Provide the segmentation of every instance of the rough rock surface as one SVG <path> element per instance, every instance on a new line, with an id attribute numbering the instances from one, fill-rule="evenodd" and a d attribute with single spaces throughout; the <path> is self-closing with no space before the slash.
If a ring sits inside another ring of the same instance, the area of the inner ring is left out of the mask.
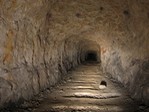
<path id="1" fill-rule="evenodd" d="M 149 104 L 149 51 L 149 37 L 148 39 L 149 31 L 149 0 L 74 0 L 24 0 L 0 0 L 0 107 L 9 102 L 15 102 L 22 99 L 29 99 L 34 95 L 47 88 L 57 83 L 60 78 L 67 73 L 68 70 L 76 66 L 85 60 L 85 53 L 89 51 L 94 51 L 98 52 L 99 62 L 101 58 L 102 67 L 105 73 L 121 82 L 130 92 L 135 99 L 144 103 Z"/>
<path id="2" fill-rule="evenodd" d="M 99 69 L 100 64 L 91 63 L 91 64 L 87 63 L 79 66 L 72 71 L 68 73 L 66 78 L 62 82 L 51 89 L 45 91 L 39 95 L 35 97 L 31 101 L 27 102 L 25 102 L 17 107 L 18 108 L 13 108 L 16 106 L 9 108 L 3 109 L 2 112 L 143 112 L 141 111 L 146 112 L 146 107 L 142 107 L 140 108 L 137 104 L 137 103 L 132 100 L 128 92 L 121 84 L 117 83 L 114 81 L 110 81 L 102 72 L 100 68 Z M 100 89 L 99 86 L 101 81 L 105 81 L 107 83 L 107 87 L 104 89 Z"/>

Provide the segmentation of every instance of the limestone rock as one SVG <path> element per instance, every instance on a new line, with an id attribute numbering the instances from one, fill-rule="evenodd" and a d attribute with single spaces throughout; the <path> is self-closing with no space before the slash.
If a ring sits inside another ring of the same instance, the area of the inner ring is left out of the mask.
<path id="1" fill-rule="evenodd" d="M 11 101 L 17 102 L 20 98 L 29 99 L 34 95 L 40 93 L 38 92 L 55 84 L 70 70 L 85 60 L 85 56 L 88 51 L 92 51 L 97 52 L 98 57 L 98 61 L 100 61 L 104 72 L 120 82 L 129 89 L 133 97 L 147 104 L 148 104 L 148 89 L 149 73 L 148 69 L 149 61 L 149 18 L 148 14 L 149 8 L 149 0 L 133 0 L 129 1 L 123 0 L 75 0 L 25 0 L 27 1 L 19 0 L 0 0 L 0 70 L 8 72 L 0 72 L 0 106 Z"/>

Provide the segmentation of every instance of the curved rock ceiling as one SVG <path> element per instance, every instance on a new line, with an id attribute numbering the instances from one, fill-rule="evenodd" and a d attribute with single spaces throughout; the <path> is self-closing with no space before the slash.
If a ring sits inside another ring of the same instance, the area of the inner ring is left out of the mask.
<path id="1" fill-rule="evenodd" d="M 111 77 L 121 82 L 129 90 L 132 95 L 132 97 L 147 104 L 149 103 L 149 83 L 148 85 L 149 77 L 149 24 L 149 0 L 41 0 L 24 0 L 0 0 L 0 100 L 0 106 L 11 101 L 17 101 L 21 98 L 28 99 L 33 95 L 55 83 L 70 69 L 84 61 L 85 51 L 94 50 L 100 54 L 103 71 Z"/>

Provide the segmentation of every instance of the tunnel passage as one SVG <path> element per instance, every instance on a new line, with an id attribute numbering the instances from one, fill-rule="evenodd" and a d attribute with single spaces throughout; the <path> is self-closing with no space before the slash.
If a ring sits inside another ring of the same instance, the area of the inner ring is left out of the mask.
<path id="1" fill-rule="evenodd" d="M 97 62 L 98 58 L 97 60 L 98 56 L 97 58 L 97 53 L 94 51 L 89 51 L 85 54 L 86 56 L 85 57 L 85 61 L 88 62 L 92 61 Z"/>
<path id="2" fill-rule="evenodd" d="M 101 62 L 100 59 L 101 61 L 100 56 L 101 58 L 100 54 L 101 55 L 100 45 L 94 41 L 87 39 L 83 39 L 85 40 L 80 40 L 78 44 L 80 47 L 79 51 L 80 49 L 81 52 L 80 53 L 81 57 L 80 58 L 81 62 L 88 62 L 86 63 L 93 62 L 97 62 L 97 63 Z"/>
<path id="3" fill-rule="evenodd" d="M 106 78 L 99 68 L 98 64 L 84 64 L 80 65 L 76 68 L 68 73 L 67 78 L 64 82 L 53 89 L 51 89 L 51 92 L 46 91 L 42 93 L 37 97 L 33 98 L 34 102 L 26 102 L 16 108 L 12 109 L 7 109 L 11 111 L 6 111 L 7 112 L 27 112 L 29 111 L 25 111 L 30 109 L 30 111 L 29 112 L 134 112 L 134 110 L 137 110 L 137 106 L 129 96 L 126 90 L 119 85 L 119 84 L 111 82 L 108 78 Z M 39 101 L 37 100 L 40 99 Z"/>
<path id="4" fill-rule="evenodd" d="M 18 0 L 0 0 L 0 43 L 0 107 L 9 102 L 15 102 L 21 99 L 28 99 L 49 87 L 58 83 L 61 78 L 65 76 L 70 69 L 74 68 L 82 62 L 86 60 L 85 56 L 88 51 L 96 51 L 97 55 L 97 60 L 102 62 L 101 65 L 105 74 L 107 73 L 108 75 L 121 83 L 128 89 L 132 97 L 145 104 L 149 105 L 149 96 L 148 98 L 149 90 L 149 72 L 147 68 L 149 61 L 149 37 L 148 39 L 149 31 L 149 0 L 124 0 L 51 0 L 28 0 L 24 1 Z M 70 37 L 69 41 L 66 40 Z"/>

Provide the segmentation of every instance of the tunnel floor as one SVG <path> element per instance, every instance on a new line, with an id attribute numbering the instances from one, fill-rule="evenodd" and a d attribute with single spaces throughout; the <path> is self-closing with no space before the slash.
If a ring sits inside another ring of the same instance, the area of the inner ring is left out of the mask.
<path id="1" fill-rule="evenodd" d="M 23 104 L 16 109 L 10 112 L 63 112 L 136 112 L 138 109 L 136 104 L 130 97 L 128 92 L 119 84 L 114 81 L 109 80 L 109 78 L 105 77 L 101 71 L 98 64 L 85 64 L 75 68 L 75 70 L 68 73 L 67 78 L 55 87 L 51 89 L 47 90 L 43 92 L 32 100 Z M 101 81 L 105 80 L 108 86 L 104 89 L 100 89 L 99 86 L 101 82 Z"/>

